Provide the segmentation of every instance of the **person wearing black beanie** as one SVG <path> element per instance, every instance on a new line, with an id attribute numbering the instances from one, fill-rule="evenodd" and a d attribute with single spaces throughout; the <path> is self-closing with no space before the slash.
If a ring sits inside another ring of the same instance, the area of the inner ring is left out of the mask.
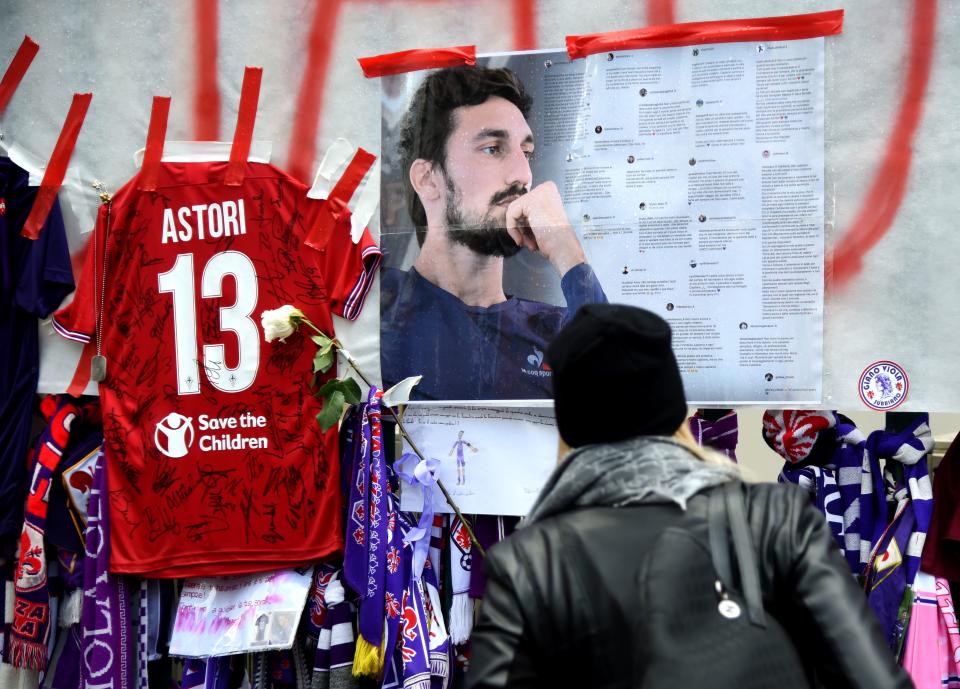
<path id="1" fill-rule="evenodd" d="M 749 688 L 851 687 L 866 689 L 906 689 L 913 684 L 886 647 L 877 623 L 838 550 L 824 518 L 796 486 L 742 483 L 736 466 L 725 457 L 697 446 L 685 421 L 687 405 L 667 321 L 646 310 L 623 305 L 591 304 L 581 308 L 547 348 L 547 361 L 552 369 L 556 422 L 565 453 L 516 533 L 492 548 L 485 559 L 486 591 L 472 637 L 467 689 L 562 686 L 672 688 L 676 687 Z"/>
<path id="2" fill-rule="evenodd" d="M 642 435 L 671 436 L 685 423 L 687 408 L 682 379 L 672 348 L 670 325 L 651 311 L 625 305 L 607 304 L 591 304 L 581 308 L 547 348 L 547 360 L 553 372 L 553 386 L 558 432 L 569 447 L 619 441 Z M 611 385 L 626 393 L 617 397 L 630 401 L 624 404 L 583 404 Z"/>

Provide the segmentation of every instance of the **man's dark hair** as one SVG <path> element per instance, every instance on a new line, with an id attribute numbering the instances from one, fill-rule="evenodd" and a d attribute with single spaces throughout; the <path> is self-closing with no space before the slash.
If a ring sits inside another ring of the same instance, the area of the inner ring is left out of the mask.
<path id="1" fill-rule="evenodd" d="M 426 235 L 426 217 L 424 208 L 409 178 L 409 171 L 414 161 L 422 158 L 437 166 L 445 173 L 446 147 L 447 141 L 454 127 L 453 112 L 458 107 L 482 104 L 492 96 L 499 96 L 514 104 L 526 119 L 532 104 L 532 99 L 514 73 L 507 68 L 456 67 L 438 71 L 427 77 L 418 89 L 404 118 L 399 145 L 404 196 L 409 214 L 417 233 L 418 242 L 422 245 Z"/>

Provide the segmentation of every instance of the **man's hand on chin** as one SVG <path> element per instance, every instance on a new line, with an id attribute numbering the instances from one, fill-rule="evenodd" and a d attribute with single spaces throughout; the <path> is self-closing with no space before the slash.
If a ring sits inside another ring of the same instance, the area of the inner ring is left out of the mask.
<path id="1" fill-rule="evenodd" d="M 508 205 L 506 213 L 506 229 L 517 244 L 530 250 L 538 252 L 548 259 L 561 277 L 574 266 L 587 261 L 575 232 L 566 215 L 558 189 L 553 182 L 547 181 L 535 187 L 528 193 L 517 198 Z"/>

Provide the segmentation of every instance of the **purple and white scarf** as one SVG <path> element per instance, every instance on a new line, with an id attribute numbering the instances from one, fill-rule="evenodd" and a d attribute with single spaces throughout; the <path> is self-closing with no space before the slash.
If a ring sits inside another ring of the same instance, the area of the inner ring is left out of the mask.
<path id="1" fill-rule="evenodd" d="M 455 515 L 450 515 L 450 579 L 452 595 L 449 630 L 452 644 L 461 645 L 468 641 L 473 625 L 473 605 L 469 594 L 472 565 L 472 545 L 468 532 L 461 519 Z"/>
<path id="2" fill-rule="evenodd" d="M 408 540 L 411 534 L 417 535 L 420 530 L 412 516 L 399 510 L 399 500 L 390 493 L 390 546 L 388 557 L 386 607 L 388 652 L 382 689 L 441 689 L 448 685 L 450 674 L 450 645 L 440 611 L 440 603 L 435 573 L 428 558 L 414 558 L 415 541 Z M 417 566 L 422 566 L 422 571 L 416 572 Z"/>
<path id="3" fill-rule="evenodd" d="M 326 590 L 329 585 L 336 577 L 338 570 L 337 566 L 330 564 L 322 563 L 315 566 L 312 585 L 307 602 L 307 613 L 305 617 L 305 630 L 308 635 L 314 638 L 319 638 L 328 610 L 326 599 Z"/>
<path id="4" fill-rule="evenodd" d="M 687 420 L 691 432 L 698 445 L 716 450 L 734 462 L 736 462 L 736 449 L 738 441 L 738 419 L 735 411 L 731 411 L 720 418 L 713 421 L 703 418 L 699 411 Z"/>
<path id="5" fill-rule="evenodd" d="M 861 538 L 861 497 L 872 492 L 872 474 L 868 463 L 865 467 L 863 449 L 866 437 L 848 418 L 832 412 L 815 412 L 820 415 L 830 414 L 835 418 L 832 423 L 805 435 L 804 444 L 811 448 L 816 447 L 815 454 L 822 465 L 796 466 L 796 461 L 783 455 L 786 460 L 779 478 L 780 482 L 796 483 L 813 494 L 815 507 L 823 513 L 852 573 L 862 576 L 868 560 L 870 540 Z M 765 414 L 765 431 L 770 420 Z M 863 493 L 863 486 L 868 486 L 868 493 Z M 803 423 L 803 416 L 796 416 Z"/>
<path id="6" fill-rule="evenodd" d="M 358 686 L 359 680 L 351 674 L 355 650 L 355 640 L 353 627 L 354 607 L 350 602 L 345 600 L 345 593 L 335 570 L 324 587 L 323 601 L 325 613 L 320 623 L 317 645 L 314 658 L 311 689 L 345 689 Z"/>
<path id="7" fill-rule="evenodd" d="M 373 646 L 381 646 L 383 631 L 383 612 L 387 527 L 387 471 L 382 444 L 380 389 L 370 388 L 367 403 L 355 406 L 345 422 L 350 425 L 347 433 L 345 450 L 352 458 L 350 492 L 344 560 L 344 580 L 359 596 L 359 610 L 358 625 L 360 635 Z"/>
<path id="8" fill-rule="evenodd" d="M 430 664 L 431 684 L 432 689 L 448 689 L 451 673 L 451 643 L 442 614 L 438 582 L 434 569 L 427 563 L 421 576 L 422 588 L 424 595 L 424 605 L 427 628 Z"/>
<path id="9" fill-rule="evenodd" d="M 889 500 L 894 502 L 898 491 L 905 490 L 916 516 L 916 524 L 907 547 L 906 558 L 908 586 L 912 584 L 920 565 L 920 559 L 932 516 L 932 489 L 926 457 L 933 450 L 934 440 L 929 424 L 929 414 L 919 414 L 906 428 L 899 432 L 875 431 L 868 437 L 864 448 L 872 467 L 878 467 L 880 458 L 886 460 L 884 474 L 874 484 L 875 488 L 883 497 L 883 502 L 873 499 L 874 510 L 886 517 L 887 485 L 891 486 Z M 900 463 L 903 469 L 903 482 L 898 481 L 890 470 L 890 460 Z M 872 544 L 876 545 L 886 526 L 884 522 L 874 526 Z"/>
<path id="10" fill-rule="evenodd" d="M 787 460 L 779 480 L 812 487 L 817 506 L 825 515 L 833 533 L 840 543 L 845 558 L 854 575 L 863 576 L 874 549 L 880 541 L 888 524 L 887 494 L 880 459 L 903 463 L 906 482 L 911 486 L 911 497 L 918 501 L 914 508 L 918 516 L 918 532 L 911 540 L 908 557 L 919 558 L 932 511 L 932 493 L 925 463 L 920 461 L 932 448 L 933 440 L 926 415 L 919 416 L 902 432 L 874 431 L 868 438 L 847 418 L 834 412 L 767 412 L 764 416 L 764 435 L 773 448 Z M 810 460 L 813 453 L 819 466 L 794 466 Z M 828 414 L 834 416 L 835 422 L 821 423 L 818 418 L 827 418 Z M 837 515 L 842 515 L 842 523 L 838 524 Z"/>
<path id="11" fill-rule="evenodd" d="M 131 592 L 124 577 L 110 574 L 108 570 L 110 533 L 107 484 L 107 472 L 103 452 L 97 458 L 88 506 L 88 519 L 86 533 L 86 559 L 84 565 L 84 594 L 81 613 L 83 664 L 82 676 L 84 689 L 133 689 L 136 685 L 136 673 L 137 644 L 132 629 Z"/>
<path id="12" fill-rule="evenodd" d="M 450 673 L 450 644 L 439 611 L 439 598 L 431 565 L 427 562 L 422 577 L 411 579 L 401 601 L 401 612 L 397 647 L 398 661 L 392 667 L 402 667 L 402 689 L 447 689 Z"/>
<path id="13" fill-rule="evenodd" d="M 403 604 L 410 578 L 413 553 L 413 545 L 405 540 L 405 536 L 414 526 L 413 517 L 399 510 L 399 498 L 391 491 L 388 495 L 388 532 L 384 610 L 386 625 L 386 654 L 383 687 L 389 689 L 401 686 L 403 677 L 402 662 L 398 662 L 399 634 L 404 608 Z"/>

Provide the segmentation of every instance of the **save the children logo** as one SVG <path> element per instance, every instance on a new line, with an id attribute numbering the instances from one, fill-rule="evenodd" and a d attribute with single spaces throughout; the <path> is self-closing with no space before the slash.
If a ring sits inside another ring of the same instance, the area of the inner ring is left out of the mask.
<path id="1" fill-rule="evenodd" d="M 909 388 L 909 380 L 903 368 L 894 362 L 885 360 L 875 362 L 866 367 L 859 377 L 858 390 L 861 400 L 869 407 L 876 410 L 888 411 L 897 407 L 905 401 Z"/>
<path id="2" fill-rule="evenodd" d="M 530 376 L 543 377 L 548 377 L 552 374 L 552 370 L 549 365 L 544 360 L 544 352 L 534 346 L 533 353 L 527 356 L 527 364 L 529 368 L 521 367 L 521 372 Z"/>
<path id="3" fill-rule="evenodd" d="M 167 457 L 176 458 L 184 457 L 188 452 L 194 441 L 195 435 L 192 418 L 184 416 L 176 412 L 171 412 L 156 424 L 154 436 L 155 445 L 159 451 Z"/>

